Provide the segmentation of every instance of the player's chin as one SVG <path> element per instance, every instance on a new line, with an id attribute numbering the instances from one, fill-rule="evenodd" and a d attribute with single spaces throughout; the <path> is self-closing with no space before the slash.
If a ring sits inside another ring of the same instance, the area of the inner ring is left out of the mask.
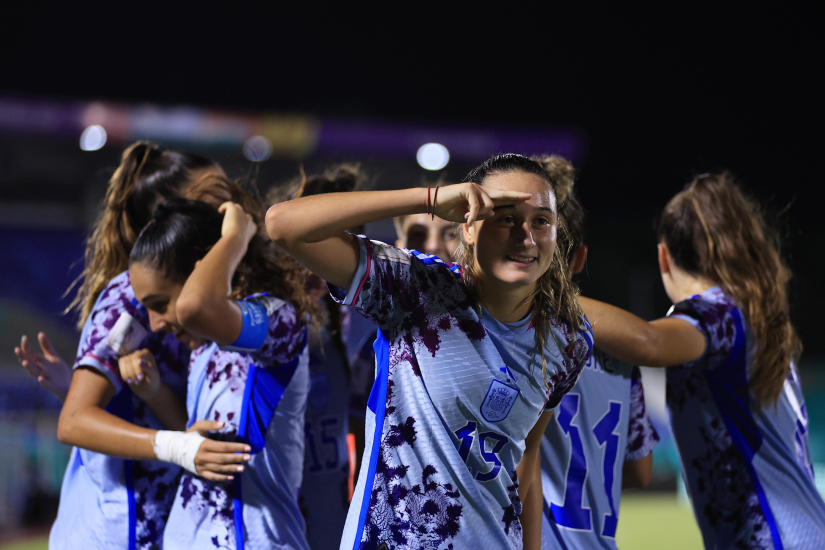
<path id="1" fill-rule="evenodd" d="M 540 275 L 535 265 L 531 266 L 524 266 L 502 265 L 496 272 L 497 278 L 505 283 L 519 285 L 530 285 L 536 282 Z"/>

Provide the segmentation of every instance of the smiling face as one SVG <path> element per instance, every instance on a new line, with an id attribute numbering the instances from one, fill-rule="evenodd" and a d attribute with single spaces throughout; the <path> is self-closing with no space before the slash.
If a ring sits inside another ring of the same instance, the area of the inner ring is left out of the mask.
<path id="1" fill-rule="evenodd" d="M 150 322 L 150 327 L 153 332 L 163 331 L 173 334 L 176 338 L 190 349 L 196 349 L 205 343 L 204 339 L 193 335 L 184 330 L 178 322 L 175 306 L 184 284 L 167 279 L 163 274 L 146 263 L 138 262 L 130 265 L 129 271 L 131 284 L 135 295 L 138 301 L 147 308 Z"/>
<path id="2" fill-rule="evenodd" d="M 483 185 L 487 187 L 533 194 L 527 202 L 518 205 L 496 207 L 494 216 L 477 222 L 471 227 L 463 225 L 464 237 L 466 244 L 472 245 L 476 263 L 480 272 L 482 285 L 487 282 L 532 288 L 538 279 L 550 268 L 556 247 L 557 223 L 555 193 L 545 180 L 534 174 L 518 171 L 493 174 L 485 179 Z"/>

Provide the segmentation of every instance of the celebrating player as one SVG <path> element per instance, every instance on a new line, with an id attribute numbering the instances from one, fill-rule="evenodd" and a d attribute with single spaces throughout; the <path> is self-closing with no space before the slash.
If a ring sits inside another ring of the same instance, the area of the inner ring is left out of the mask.
<path id="1" fill-rule="evenodd" d="M 129 272 L 137 299 L 148 309 L 151 329 L 172 333 L 191 349 L 186 406 L 190 424 L 197 420 L 223 421 L 225 425 L 215 437 L 251 446 L 251 459 L 246 466 L 214 464 L 212 469 L 223 474 L 208 480 L 197 476 L 191 465 L 181 478 L 164 535 L 166 548 L 198 548 L 213 547 L 265 549 L 276 547 L 307 550 L 303 521 L 297 502 L 304 449 L 304 412 L 309 385 L 306 348 L 307 334 L 303 319 L 310 303 L 304 291 L 304 272 L 289 259 L 278 258 L 271 243 L 259 234 L 257 221 L 236 203 L 226 202 L 217 212 L 205 203 L 180 199 L 163 202 L 132 248 Z M 171 404 L 160 398 L 164 385 L 134 384 L 132 389 L 157 412 Z M 160 455 L 194 452 L 195 444 L 167 444 L 167 432 L 160 432 L 154 440 Z M 150 363 L 134 370 L 151 378 Z"/>
<path id="2" fill-rule="evenodd" d="M 165 198 L 183 195 L 211 201 L 216 206 L 241 192 L 235 183 L 228 179 L 218 165 L 198 155 L 161 150 L 145 143 L 135 143 L 123 152 L 121 163 L 110 180 L 101 215 L 88 242 L 82 284 L 74 303 L 80 311 L 83 331 L 72 376 L 65 376 L 65 363 L 47 350 L 43 357 L 22 346 L 17 355 L 49 390 L 65 401 L 58 429 L 58 439 L 74 446 L 63 482 L 58 515 L 50 535 L 50 549 L 156 548 L 160 544 L 180 470 L 173 464 L 157 462 L 152 440 L 159 429 L 185 429 L 185 409 L 169 409 L 161 419 L 130 393 L 119 376 L 118 361 L 134 362 L 140 354 L 153 357 L 166 390 L 182 399 L 185 393 L 188 352 L 171 334 L 150 334 L 147 312 L 135 305 L 127 269 L 129 252 L 139 232 L 151 218 L 155 206 Z M 200 472 L 210 475 L 205 464 L 220 459 L 236 463 L 242 462 L 246 445 L 206 441 L 197 449 L 194 460 Z M 179 441 L 200 437 L 180 432 L 167 439 Z M 192 427 L 202 430 L 214 429 L 219 423 L 209 422 Z"/>
<path id="3" fill-rule="evenodd" d="M 668 317 L 648 323 L 620 309 L 591 300 L 581 300 L 592 323 L 600 349 L 630 363 L 669 368 L 667 374 L 667 406 L 685 481 L 706 548 L 802 549 L 825 547 L 825 505 L 814 484 L 807 437 L 807 417 L 795 365 L 802 348 L 789 318 L 787 286 L 791 273 L 781 256 L 778 238 L 770 231 L 755 202 L 744 195 L 728 173 L 699 175 L 666 205 L 659 226 L 659 265 L 665 289 L 674 305 Z"/>
<path id="4" fill-rule="evenodd" d="M 615 538 L 622 489 L 647 485 L 652 471 L 652 449 L 658 441 L 658 435 L 647 417 L 639 368 L 623 363 L 596 350 L 585 366 L 575 387 L 563 397 L 555 415 L 548 425 L 542 445 L 542 467 L 544 498 L 544 519 L 542 531 L 542 549 L 565 549 L 616 548 Z M 574 190 L 574 168 L 567 160 L 555 155 L 537 158 L 556 184 L 561 215 L 567 224 L 569 240 L 558 244 L 568 255 L 571 275 L 582 271 L 589 251 L 585 241 L 585 212 Z"/>
<path id="5" fill-rule="evenodd" d="M 551 413 L 543 414 L 546 404 L 555 405 L 574 383 L 589 354 L 590 334 L 578 305 L 563 254 L 555 247 L 559 224 L 553 183 L 539 164 L 519 155 L 500 155 L 487 161 L 468 175 L 465 183 L 441 188 L 312 196 L 271 207 L 267 215 L 267 230 L 274 241 L 334 287 L 333 296 L 365 313 L 381 330 L 376 346 L 378 376 L 369 404 L 367 449 L 340 548 L 404 548 L 469 547 L 522 548 L 522 521 L 528 546 L 538 548 L 541 522 L 539 443 Z M 467 266 L 463 273 L 426 254 L 415 254 L 348 234 L 345 229 L 383 219 L 427 211 L 448 221 L 463 222 L 459 261 Z"/>

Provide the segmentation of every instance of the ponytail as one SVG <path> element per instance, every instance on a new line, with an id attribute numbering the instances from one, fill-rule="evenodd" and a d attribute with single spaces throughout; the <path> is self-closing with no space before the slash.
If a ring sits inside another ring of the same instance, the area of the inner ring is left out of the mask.
<path id="1" fill-rule="evenodd" d="M 791 362 L 798 360 L 803 348 L 789 317 L 788 284 L 793 273 L 782 258 L 779 235 L 768 224 L 757 203 L 745 195 L 729 172 L 714 175 L 708 174 L 697 177 L 667 204 L 659 224 L 659 240 L 665 244 L 676 265 L 690 274 L 714 282 L 733 298 L 751 329 L 755 346 L 753 365 L 749 373 L 749 388 L 754 397 L 754 407 L 758 409 L 777 402 L 791 368 Z"/>
<path id="2" fill-rule="evenodd" d="M 192 171 L 217 166 L 212 161 L 196 154 L 162 150 L 155 145 L 145 142 L 135 142 L 123 152 L 120 163 L 110 179 L 101 211 L 86 244 L 84 270 L 68 289 L 67 294 L 77 285 L 77 293 L 66 311 L 76 310 L 80 313 L 78 327 L 82 328 L 91 312 L 99 295 L 111 279 L 127 269 L 131 249 L 141 230 L 151 219 L 155 208 L 162 200 L 179 196 L 185 186 L 189 184 Z"/>

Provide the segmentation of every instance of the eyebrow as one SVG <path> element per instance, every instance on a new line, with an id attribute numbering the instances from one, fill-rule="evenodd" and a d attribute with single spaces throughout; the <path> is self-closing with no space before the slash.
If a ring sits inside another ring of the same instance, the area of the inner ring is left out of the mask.
<path id="1" fill-rule="evenodd" d="M 164 298 L 164 296 L 159 294 L 152 294 L 145 296 L 138 301 L 142 302 L 146 302 L 153 299 L 160 298 Z"/>

